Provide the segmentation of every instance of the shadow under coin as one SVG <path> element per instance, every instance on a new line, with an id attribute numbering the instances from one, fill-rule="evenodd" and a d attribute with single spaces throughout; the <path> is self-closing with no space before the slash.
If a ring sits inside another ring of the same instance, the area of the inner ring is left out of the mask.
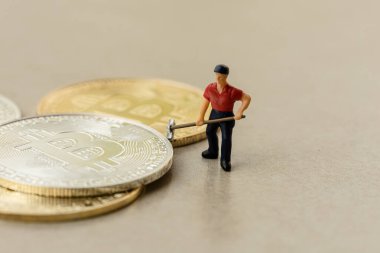
<path id="1" fill-rule="evenodd" d="M 143 192 L 141 197 L 147 196 L 153 193 L 154 192 L 155 194 L 165 189 L 170 183 L 172 179 L 172 172 L 174 165 L 169 172 L 168 172 L 163 176 L 159 179 L 145 186 L 145 191 Z"/>

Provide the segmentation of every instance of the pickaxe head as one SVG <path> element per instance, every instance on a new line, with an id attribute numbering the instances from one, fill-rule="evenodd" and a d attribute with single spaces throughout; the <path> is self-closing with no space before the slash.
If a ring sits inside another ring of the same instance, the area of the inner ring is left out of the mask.
<path id="1" fill-rule="evenodd" d="M 175 126 L 175 121 L 174 119 L 170 119 L 168 124 L 167 127 L 167 139 L 170 141 L 172 141 L 174 137 L 174 129 L 171 128 Z"/>

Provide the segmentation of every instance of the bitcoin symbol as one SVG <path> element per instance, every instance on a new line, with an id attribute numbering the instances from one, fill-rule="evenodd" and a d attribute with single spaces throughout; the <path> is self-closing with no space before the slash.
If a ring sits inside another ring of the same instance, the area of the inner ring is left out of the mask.
<path id="1" fill-rule="evenodd" d="M 23 136 L 31 142 L 14 147 L 21 151 L 27 150 L 32 148 L 41 152 L 64 162 L 81 166 L 91 168 L 97 172 L 99 172 L 112 169 L 112 167 L 119 164 L 111 158 L 121 155 L 124 151 L 124 147 L 119 143 L 114 141 L 101 139 L 95 137 L 87 133 L 79 132 L 64 132 L 52 136 L 46 132 L 38 135 L 35 132 L 34 134 Z"/>

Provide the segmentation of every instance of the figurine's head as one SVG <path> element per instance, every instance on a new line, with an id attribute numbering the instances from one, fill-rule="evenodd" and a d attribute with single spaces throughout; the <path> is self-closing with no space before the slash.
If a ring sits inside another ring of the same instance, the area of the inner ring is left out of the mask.
<path id="1" fill-rule="evenodd" d="M 226 83 L 227 78 L 229 73 L 229 67 L 225 65 L 221 64 L 215 67 L 214 71 L 216 75 L 216 81 L 219 83 Z"/>

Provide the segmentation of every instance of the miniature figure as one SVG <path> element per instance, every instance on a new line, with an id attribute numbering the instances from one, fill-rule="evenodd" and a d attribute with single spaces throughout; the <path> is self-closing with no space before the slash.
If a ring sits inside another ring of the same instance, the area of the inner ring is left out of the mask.
<path id="1" fill-rule="evenodd" d="M 232 86 L 226 81 L 229 74 L 229 68 L 225 65 L 217 65 L 214 70 L 216 77 L 216 82 L 209 84 L 206 88 L 203 95 L 204 98 L 196 124 L 198 126 L 204 125 L 204 116 L 211 102 L 212 110 L 209 118 L 210 120 L 231 117 L 235 119 L 218 123 L 208 124 L 206 131 L 209 147 L 208 149 L 202 152 L 202 157 L 208 159 L 217 159 L 219 154 L 217 130 L 220 126 L 222 134 L 221 157 L 220 164 L 223 170 L 228 172 L 231 171 L 231 160 L 232 138 L 232 132 L 235 124 L 235 120 L 239 120 L 243 117 L 243 113 L 248 107 L 251 100 L 250 96 L 239 89 Z M 236 101 L 242 101 L 242 103 L 236 114 L 233 113 L 233 106 Z"/>

